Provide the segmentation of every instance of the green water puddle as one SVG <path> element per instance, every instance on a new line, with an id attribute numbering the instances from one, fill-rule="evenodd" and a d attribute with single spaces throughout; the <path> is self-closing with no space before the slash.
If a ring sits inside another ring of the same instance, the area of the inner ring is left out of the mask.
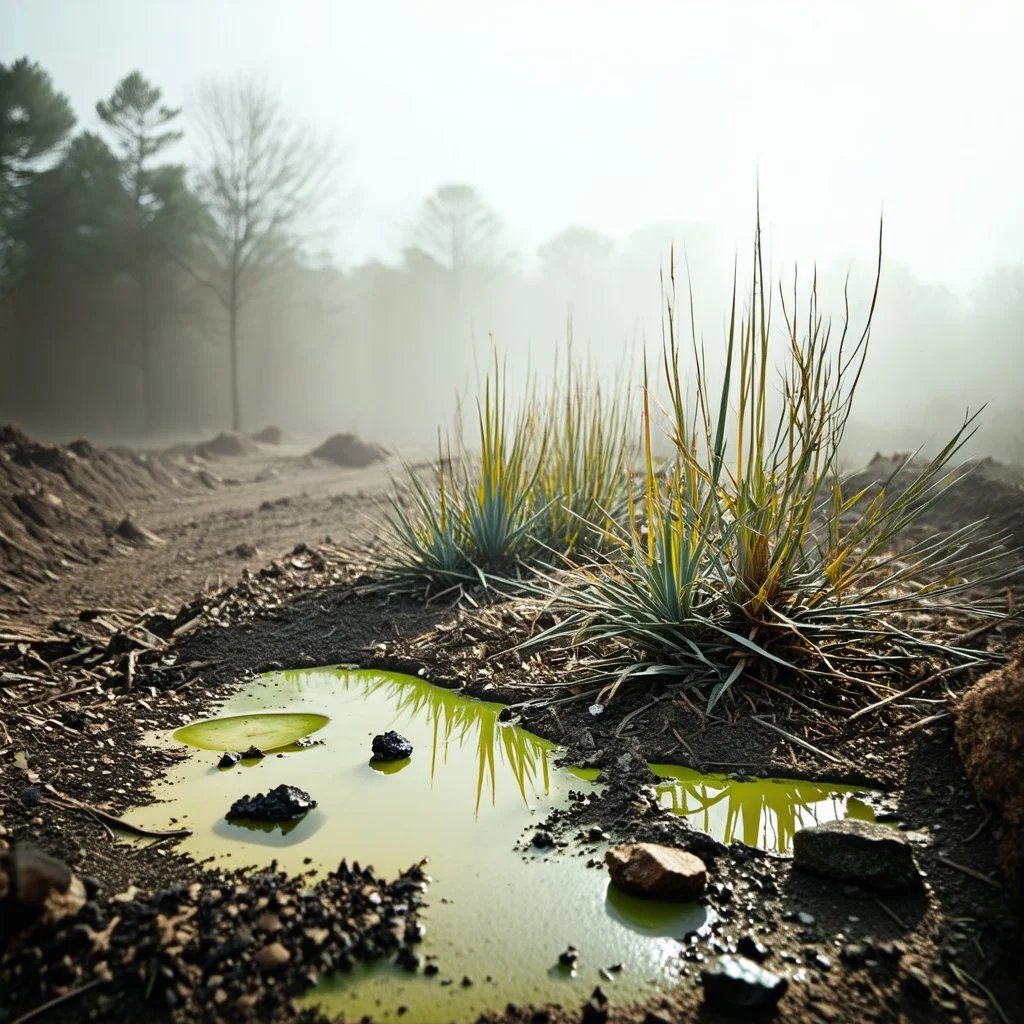
<path id="1" fill-rule="evenodd" d="M 567 804 L 569 789 L 589 791 L 593 773 L 556 766 L 557 746 L 497 718 L 502 706 L 467 698 L 415 678 L 367 670 L 321 669 L 275 673 L 261 677 L 224 702 L 220 716 L 260 715 L 257 726 L 292 745 L 226 769 L 217 768 L 219 749 L 197 749 L 153 788 L 159 803 L 135 809 L 125 817 L 144 828 L 166 829 L 172 819 L 194 831 L 179 848 L 229 869 L 277 863 L 290 873 L 333 868 L 342 858 L 368 865 L 388 878 L 427 856 L 431 882 L 422 918 L 428 930 L 418 952 L 439 964 L 438 975 L 411 974 L 390 964 L 364 966 L 324 981 L 305 999 L 332 1014 L 425 1022 L 466 1021 L 509 1002 L 583 1002 L 598 983 L 620 1001 L 643 998 L 675 981 L 679 938 L 709 922 L 702 906 L 662 904 L 626 896 L 609 883 L 605 870 L 585 867 L 588 856 L 603 857 L 603 850 L 517 853 L 512 845 L 552 809 Z M 787 852 L 796 828 L 845 816 L 871 817 L 851 788 L 774 780 L 737 781 L 665 765 L 651 766 L 665 781 L 658 787 L 661 802 L 716 838 Z M 240 795 L 266 791 L 282 783 L 306 789 L 319 805 L 298 821 L 275 825 L 226 821 L 225 812 Z M 391 765 L 371 764 L 371 738 L 392 728 L 411 740 L 413 757 Z M 316 746 L 295 747 L 294 723 L 263 715 L 309 715 Z M 574 975 L 557 967 L 558 955 L 571 943 L 581 952 Z M 193 725 L 178 738 L 208 744 Z M 235 721 L 236 750 L 249 745 Z M 598 971 L 621 963 L 611 982 Z M 163 746 L 176 741 L 167 736 L 154 739 Z"/>

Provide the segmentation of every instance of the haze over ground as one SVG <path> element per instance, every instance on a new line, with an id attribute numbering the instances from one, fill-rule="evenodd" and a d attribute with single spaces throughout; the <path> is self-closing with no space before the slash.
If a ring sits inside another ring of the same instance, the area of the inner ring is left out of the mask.
<path id="1" fill-rule="evenodd" d="M 748 254 L 758 179 L 774 268 L 821 266 L 830 292 L 853 265 L 856 294 L 864 297 L 879 215 L 885 213 L 885 263 L 874 347 L 855 414 L 868 447 L 904 447 L 932 439 L 955 425 L 964 406 L 991 402 L 981 449 L 1021 460 L 1024 200 L 1017 184 L 1024 155 L 1024 78 L 1018 70 L 1024 8 L 1011 2 L 974 4 L 641 3 L 523 2 L 498 4 L 235 0 L 132 3 L 127 0 L 2 0 L 1 63 L 26 55 L 42 65 L 71 100 L 81 128 L 96 129 L 95 103 L 136 67 L 176 106 L 184 106 L 185 137 L 174 157 L 188 163 L 195 150 L 188 119 L 195 86 L 206 78 L 255 72 L 276 85 L 287 110 L 335 140 L 343 159 L 335 186 L 344 210 L 315 245 L 340 270 L 331 287 L 341 311 L 299 303 L 270 337 L 251 329 L 243 369 L 252 429 L 269 419 L 310 431 L 354 425 L 384 442 L 423 436 L 450 408 L 451 388 L 472 376 L 471 338 L 479 349 L 490 333 L 514 354 L 528 348 L 543 363 L 572 310 L 579 345 L 591 347 L 602 367 L 618 365 L 625 344 L 660 341 L 659 271 L 673 241 L 686 247 L 700 299 L 700 326 L 710 346 L 720 335 L 732 256 Z M 457 314 L 438 307 L 443 290 L 427 275 L 382 287 L 370 261 L 401 264 L 423 199 L 451 181 L 471 185 L 503 222 L 502 253 L 516 254 L 497 279 L 474 283 Z M 599 232 L 614 243 L 601 262 L 557 273 L 537 248 L 574 224 Z M 215 426 L 223 373 L 184 374 L 195 403 L 185 419 Z M 223 326 L 209 316 L 187 336 L 213 361 Z"/>

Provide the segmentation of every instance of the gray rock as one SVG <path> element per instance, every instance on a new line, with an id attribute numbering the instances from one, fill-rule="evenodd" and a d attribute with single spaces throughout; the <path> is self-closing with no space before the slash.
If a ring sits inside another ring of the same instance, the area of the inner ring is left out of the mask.
<path id="1" fill-rule="evenodd" d="M 788 988 L 788 980 L 767 970 L 750 960 L 739 956 L 723 956 L 701 972 L 705 1003 L 711 1008 L 727 1012 L 741 1012 L 763 1010 L 774 1007 Z"/>
<path id="2" fill-rule="evenodd" d="M 795 867 L 838 881 L 855 883 L 875 890 L 920 892 L 923 886 L 920 874 L 913 857 L 912 845 L 902 833 L 884 825 L 847 818 L 800 830 L 794 835 L 793 862 Z"/>

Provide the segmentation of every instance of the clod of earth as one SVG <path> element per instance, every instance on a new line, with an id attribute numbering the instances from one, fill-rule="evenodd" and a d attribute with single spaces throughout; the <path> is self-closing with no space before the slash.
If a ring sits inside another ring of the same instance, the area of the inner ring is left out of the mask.
<path id="1" fill-rule="evenodd" d="M 960 701 L 956 714 L 956 731 L 957 743 L 969 779 L 982 804 L 993 808 L 1002 818 L 997 827 L 1001 865 L 1011 885 L 1019 895 L 1024 895 L 1024 730 L 1020 727 L 1024 719 L 1024 643 L 1017 645 L 1010 663 L 980 679 Z"/>
<path id="2" fill-rule="evenodd" d="M 764 1010 L 774 1007 L 788 989 L 788 979 L 770 972 L 747 958 L 738 956 L 723 956 L 701 972 L 705 1001 L 710 1008 L 727 1012 L 744 1012 Z"/>
<path id="3" fill-rule="evenodd" d="M 700 858 L 684 850 L 652 843 L 638 843 L 612 848 L 607 851 L 605 858 L 612 881 L 628 894 L 647 898 L 686 902 L 697 899 L 704 893 L 707 882 L 707 867 Z"/>
<path id="4" fill-rule="evenodd" d="M 919 892 L 923 885 L 910 842 L 901 832 L 888 826 L 854 819 L 843 819 L 800 830 L 793 837 L 793 866 L 830 879 L 858 884 L 868 888 L 885 891 L 909 890 Z"/>
<path id="5" fill-rule="evenodd" d="M 234 802 L 227 814 L 227 818 L 244 818 L 257 821 L 272 822 L 290 821 L 300 817 L 318 805 L 307 792 L 297 787 L 281 784 L 265 794 L 258 794 L 251 799 L 247 794 Z"/>
<path id="6" fill-rule="evenodd" d="M 237 457 L 255 454 L 258 450 L 253 440 L 244 434 L 232 432 L 223 432 L 209 441 L 198 444 L 194 447 L 195 454 L 204 457 L 216 456 Z"/>
<path id="7" fill-rule="evenodd" d="M 396 761 L 411 757 L 413 750 L 412 744 L 405 738 L 393 730 L 389 730 L 388 732 L 375 736 L 372 741 L 373 761 Z"/>
<path id="8" fill-rule="evenodd" d="M 261 749 L 254 744 L 241 753 L 240 758 L 246 760 L 258 760 L 264 758 L 267 754 Z"/>
<path id="9" fill-rule="evenodd" d="M 241 755 L 237 752 L 225 751 L 222 755 L 218 762 L 218 768 L 231 768 L 238 764 L 241 759 Z"/>

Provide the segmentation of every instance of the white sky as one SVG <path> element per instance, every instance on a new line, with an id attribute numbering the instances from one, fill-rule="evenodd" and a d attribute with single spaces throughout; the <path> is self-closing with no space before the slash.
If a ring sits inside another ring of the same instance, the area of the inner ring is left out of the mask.
<path id="1" fill-rule="evenodd" d="M 0 0 L 0 62 L 26 55 L 41 62 L 89 126 L 93 107 L 128 70 L 139 69 L 175 104 L 185 103 L 189 88 L 206 75 L 253 69 L 277 81 L 290 108 L 335 136 L 346 157 L 344 187 L 358 196 L 339 250 L 347 261 L 392 253 L 418 200 L 442 181 L 473 183 L 504 217 L 516 241 L 528 250 L 569 223 L 582 223 L 618 237 L 653 221 L 703 221 L 721 230 L 730 248 L 749 239 L 756 173 L 776 249 L 790 258 L 828 258 L 871 247 L 884 205 L 888 258 L 910 264 L 922 277 L 965 289 L 995 265 L 1021 263 L 1024 224 L 1024 86 L 1020 42 L 1024 35 L 1024 5 L 1017 0 L 899 0 L 838 3 L 831 0 L 662 0 L 24 0 Z"/>

